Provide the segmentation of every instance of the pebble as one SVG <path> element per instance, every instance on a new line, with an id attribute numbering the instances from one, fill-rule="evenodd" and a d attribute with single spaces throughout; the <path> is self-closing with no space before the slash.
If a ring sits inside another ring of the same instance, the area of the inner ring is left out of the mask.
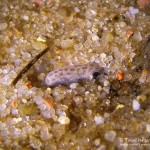
<path id="1" fill-rule="evenodd" d="M 149 134 L 150 132 L 150 124 L 146 124 L 146 130 Z"/>
<path id="2" fill-rule="evenodd" d="M 97 150 L 106 150 L 106 146 L 105 145 L 101 145 Z"/>
<path id="3" fill-rule="evenodd" d="M 116 109 L 120 109 L 126 106 L 122 105 L 124 104 L 120 104 L 118 105 L 117 105 Z"/>
<path id="4" fill-rule="evenodd" d="M 140 104 L 137 100 L 133 100 L 132 107 L 133 107 L 133 111 L 134 109 L 135 111 L 140 109 Z"/>
<path id="5" fill-rule="evenodd" d="M 65 39 L 67 40 L 62 40 L 61 43 L 61 47 L 65 49 L 66 48 L 72 48 L 74 44 L 74 40 L 72 39 Z"/>
<path id="6" fill-rule="evenodd" d="M 75 89 L 77 87 L 77 83 L 71 83 L 70 86 L 71 89 Z"/>
<path id="7" fill-rule="evenodd" d="M 52 93 L 52 89 L 51 88 L 47 88 L 46 90 L 47 94 L 51 94 Z"/>
<path id="8" fill-rule="evenodd" d="M 102 58 L 100 59 L 105 59 L 107 55 L 105 53 L 101 53 L 100 57 Z"/>
<path id="9" fill-rule="evenodd" d="M 55 114 L 55 110 L 54 109 L 51 109 L 47 110 L 41 110 L 42 115 L 46 118 L 52 118 Z"/>
<path id="10" fill-rule="evenodd" d="M 38 96 L 36 96 L 35 99 L 36 104 L 39 105 L 43 103 L 43 101 L 42 97 Z"/>
<path id="11" fill-rule="evenodd" d="M 133 15 L 137 14 L 138 12 L 139 14 L 139 10 L 134 8 L 135 7 L 130 6 L 129 8 L 129 12 Z"/>
<path id="12" fill-rule="evenodd" d="M 106 112 L 105 114 L 104 112 L 104 117 L 107 118 L 111 117 L 110 116 L 110 114 Z"/>
<path id="13" fill-rule="evenodd" d="M 91 116 L 92 114 L 92 110 L 88 109 L 87 108 L 86 112 L 88 116 Z"/>
<path id="14" fill-rule="evenodd" d="M 9 122 L 10 127 L 11 126 L 17 124 L 19 121 L 20 123 L 20 118 L 12 118 Z"/>
<path id="15" fill-rule="evenodd" d="M 0 111 L 4 111 L 6 108 L 6 104 L 0 104 Z"/>
<path id="16" fill-rule="evenodd" d="M 133 41 L 134 39 L 137 43 L 138 42 L 142 41 L 142 37 L 140 32 L 138 31 L 136 32 L 135 32 L 133 36 Z"/>
<path id="17" fill-rule="evenodd" d="M 116 137 L 116 132 L 112 130 L 108 131 L 107 131 L 104 136 L 107 141 L 114 142 L 114 141 Z"/>
<path id="18" fill-rule="evenodd" d="M 76 13 L 79 13 L 80 11 L 81 10 L 77 7 L 74 8 L 74 9 Z"/>
<path id="19" fill-rule="evenodd" d="M 22 117 L 22 121 L 26 121 L 25 122 L 29 121 L 29 116 L 23 115 Z"/>
<path id="20" fill-rule="evenodd" d="M 45 110 L 47 107 L 45 106 L 47 105 L 43 103 L 41 104 L 37 107 L 41 110 Z"/>
<path id="21" fill-rule="evenodd" d="M 81 43 L 77 44 L 74 45 L 74 50 L 81 50 L 83 48 L 83 44 Z"/>
<path id="22" fill-rule="evenodd" d="M 45 141 L 49 140 L 52 136 L 53 135 L 49 134 L 49 131 L 47 127 L 45 126 L 43 126 L 40 131 L 40 136 L 43 141 Z"/>
<path id="23" fill-rule="evenodd" d="M 19 115 L 18 110 L 19 109 L 15 109 L 13 108 L 11 112 L 13 116 L 14 115 L 15 116 Z"/>
<path id="24" fill-rule="evenodd" d="M 29 59 L 31 56 L 32 55 L 26 52 L 22 54 L 22 59 L 25 60 Z"/>
<path id="25" fill-rule="evenodd" d="M 6 69 L 2 70 L 2 72 L 3 74 L 7 74 L 9 72 L 7 71 L 9 70 Z"/>
<path id="26" fill-rule="evenodd" d="M 46 42 L 46 38 L 42 36 L 39 36 L 37 39 L 37 41 L 45 43 Z"/>
<path id="27" fill-rule="evenodd" d="M 104 122 L 104 118 L 101 116 L 95 116 L 94 119 L 97 125 L 105 123 Z"/>
<path id="28" fill-rule="evenodd" d="M 22 64 L 22 59 L 18 59 L 20 58 L 16 59 L 15 62 L 14 60 L 15 66 L 20 66 L 21 62 Z"/>
<path id="29" fill-rule="evenodd" d="M 100 144 L 100 139 L 98 137 L 96 140 L 95 138 L 94 144 L 97 146 L 101 145 Z"/>
<path id="30" fill-rule="evenodd" d="M 7 23 L 0 23 L 0 31 L 6 29 L 8 27 Z"/>
<path id="31" fill-rule="evenodd" d="M 79 96 L 74 97 L 73 99 L 77 105 L 82 103 L 83 102 L 83 98 Z"/>
<path id="32" fill-rule="evenodd" d="M 102 89 L 102 88 L 99 84 L 98 89 L 100 92 Z"/>
<path id="33" fill-rule="evenodd" d="M 47 47 L 46 44 L 45 44 L 42 42 L 37 41 L 35 42 L 34 42 L 32 46 L 33 46 L 34 49 L 38 50 L 42 50 L 46 48 Z"/>
<path id="34" fill-rule="evenodd" d="M 68 117 L 64 116 L 60 116 L 58 119 L 58 122 L 63 125 L 66 125 L 70 123 L 70 119 Z"/>
<path id="35" fill-rule="evenodd" d="M 124 28 L 128 25 L 124 22 L 122 20 L 120 23 L 120 27 L 123 28 Z"/>
<path id="36" fill-rule="evenodd" d="M 139 95 L 138 97 L 137 95 L 137 100 L 145 101 L 147 98 L 147 96 L 145 95 Z"/>
<path id="37" fill-rule="evenodd" d="M 25 15 L 23 15 L 22 18 L 23 20 L 28 21 L 29 20 L 29 16 Z"/>
<path id="38" fill-rule="evenodd" d="M 98 41 L 99 39 L 99 37 L 97 35 L 93 34 L 92 37 L 92 41 Z"/>
<path id="39" fill-rule="evenodd" d="M 22 99 L 22 103 L 25 103 L 23 104 L 27 103 L 27 100 L 26 99 Z"/>
<path id="40" fill-rule="evenodd" d="M 109 81 L 107 80 L 104 81 L 104 86 L 108 86 L 109 85 Z"/>
<path id="41" fill-rule="evenodd" d="M 44 81 L 45 75 L 45 73 L 40 73 L 38 76 L 38 80 Z"/>

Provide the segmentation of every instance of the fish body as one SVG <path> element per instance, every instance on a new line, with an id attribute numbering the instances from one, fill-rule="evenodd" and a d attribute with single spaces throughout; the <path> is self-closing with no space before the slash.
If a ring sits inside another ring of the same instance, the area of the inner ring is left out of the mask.
<path id="1" fill-rule="evenodd" d="M 95 73 L 95 75 L 99 74 L 103 74 L 104 72 L 104 68 L 99 66 L 100 65 L 94 62 L 91 63 L 90 63 L 78 65 L 69 66 L 60 68 L 50 72 L 46 75 L 45 79 L 45 83 L 46 85 L 51 87 L 59 85 L 68 85 L 68 84 L 77 82 L 81 80 L 84 80 L 91 79 Z"/>

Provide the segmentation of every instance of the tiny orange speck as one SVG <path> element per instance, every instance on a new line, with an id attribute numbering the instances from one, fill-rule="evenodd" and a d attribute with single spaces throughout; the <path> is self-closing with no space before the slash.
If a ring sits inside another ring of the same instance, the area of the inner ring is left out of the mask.
<path id="1" fill-rule="evenodd" d="M 124 75 L 123 71 L 119 70 L 118 70 L 117 74 L 117 78 L 118 80 L 122 80 Z"/>

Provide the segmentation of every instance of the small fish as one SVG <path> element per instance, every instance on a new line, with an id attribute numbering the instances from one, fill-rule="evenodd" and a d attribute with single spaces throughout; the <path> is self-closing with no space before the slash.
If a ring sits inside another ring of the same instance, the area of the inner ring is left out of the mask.
<path id="1" fill-rule="evenodd" d="M 94 62 L 93 62 L 91 63 L 90 63 L 79 65 L 68 66 L 57 69 L 48 73 L 45 78 L 45 83 L 46 85 L 51 87 L 61 85 L 67 85 L 71 83 L 80 82 L 78 81 L 85 80 L 93 78 L 91 77 L 95 78 L 99 75 L 101 74 L 105 74 L 104 68 L 99 66 L 100 65 Z"/>

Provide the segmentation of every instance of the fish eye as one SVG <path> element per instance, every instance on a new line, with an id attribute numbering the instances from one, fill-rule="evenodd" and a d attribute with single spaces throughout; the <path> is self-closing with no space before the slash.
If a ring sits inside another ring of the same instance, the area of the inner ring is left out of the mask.
<path id="1" fill-rule="evenodd" d="M 95 79 L 101 74 L 98 72 L 94 72 L 93 74 L 93 78 Z"/>

